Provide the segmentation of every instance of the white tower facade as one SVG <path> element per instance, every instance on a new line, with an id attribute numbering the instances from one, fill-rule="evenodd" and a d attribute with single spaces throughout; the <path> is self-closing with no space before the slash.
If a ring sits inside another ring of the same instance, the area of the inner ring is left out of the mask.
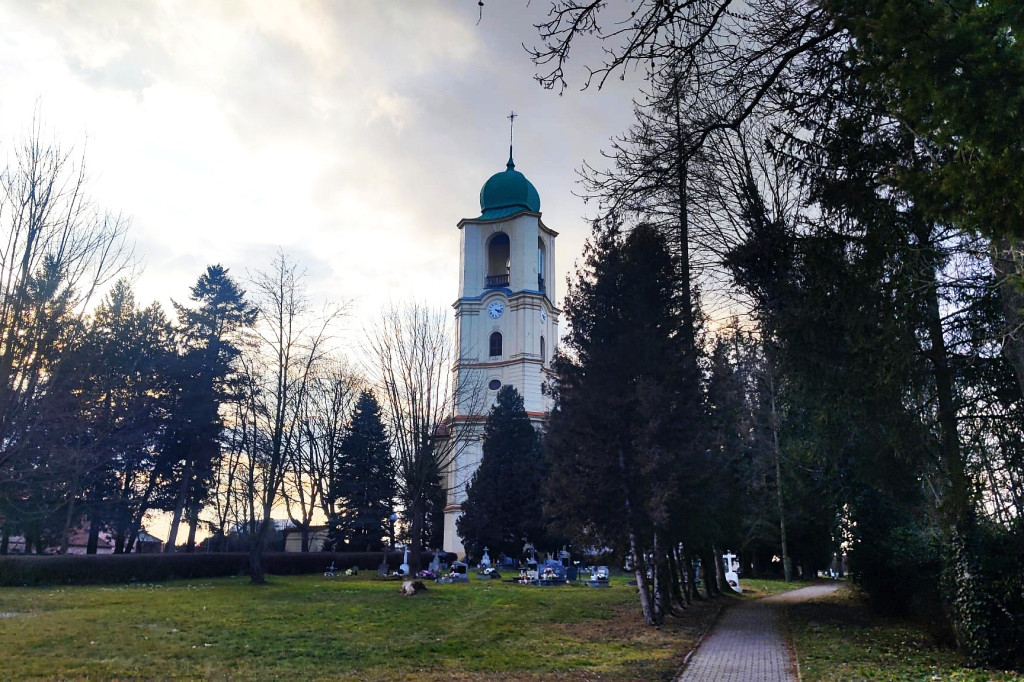
<path id="1" fill-rule="evenodd" d="M 557 339 L 558 310 L 554 305 L 554 266 L 556 233 L 542 223 L 539 196 L 532 184 L 514 166 L 511 154 L 505 170 L 492 176 L 480 191 L 481 216 L 458 222 L 461 233 L 459 298 L 454 304 L 458 333 L 459 359 L 455 368 L 459 397 L 457 401 L 454 458 L 444 474 L 448 497 L 445 509 L 444 550 L 462 555 L 465 549 L 455 527 L 466 495 L 466 486 L 482 460 L 482 432 L 485 419 L 500 386 L 512 384 L 523 397 L 525 408 L 537 428 L 542 426 L 550 407 L 542 391 Z"/>

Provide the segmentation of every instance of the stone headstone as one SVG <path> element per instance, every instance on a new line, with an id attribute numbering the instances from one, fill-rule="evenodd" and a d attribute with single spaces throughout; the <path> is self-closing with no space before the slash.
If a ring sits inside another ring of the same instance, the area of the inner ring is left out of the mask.
<path id="1" fill-rule="evenodd" d="M 468 573 L 468 566 L 464 563 L 456 560 L 451 566 L 450 575 L 452 582 L 468 582 L 469 578 Z"/>
<path id="2" fill-rule="evenodd" d="M 610 587 L 610 573 L 607 566 L 598 566 L 591 569 L 591 577 L 587 584 L 592 587 Z"/>

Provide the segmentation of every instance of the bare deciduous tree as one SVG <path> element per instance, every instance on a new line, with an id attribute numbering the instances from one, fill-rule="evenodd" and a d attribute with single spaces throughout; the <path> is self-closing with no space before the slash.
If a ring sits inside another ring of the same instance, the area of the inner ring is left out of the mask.
<path id="1" fill-rule="evenodd" d="M 361 378 L 345 361 L 328 359 L 315 369 L 316 375 L 310 382 L 304 403 L 301 407 L 299 438 L 288 459 L 284 498 L 290 520 L 302 530 L 302 551 L 309 551 L 309 530 L 318 512 L 328 519 L 335 513 L 330 487 L 339 466 L 340 447 L 348 419 L 363 382 Z"/>
<path id="2" fill-rule="evenodd" d="M 6 167 L 0 173 L 0 481 L 17 479 L 19 469 L 32 466 L 23 460 L 33 449 L 33 441 L 44 430 L 35 428 L 47 415 L 46 401 L 49 387 L 57 380 L 62 356 L 81 339 L 85 309 L 96 292 L 133 266 L 133 253 L 126 240 L 130 220 L 121 215 L 102 211 L 90 202 L 84 154 L 76 160 L 73 150 L 48 139 L 38 114 L 24 138 L 15 146 Z"/>
<path id="3" fill-rule="evenodd" d="M 392 439 L 398 474 L 399 495 L 404 505 L 411 543 L 410 565 L 415 571 L 419 566 L 419 558 L 428 512 L 441 515 L 442 509 L 430 509 L 432 491 L 443 490 L 442 473 L 453 464 L 466 441 L 467 430 L 475 426 L 470 420 L 456 420 L 456 407 L 474 406 L 481 394 L 464 373 L 461 379 L 453 371 L 458 360 L 457 349 L 446 314 L 420 303 L 409 303 L 402 306 L 393 305 L 383 310 L 377 324 L 368 334 L 368 352 Z M 467 413 L 478 414 L 482 411 L 469 409 Z"/>
<path id="4" fill-rule="evenodd" d="M 343 313 L 343 307 L 330 307 L 320 314 L 314 314 L 304 286 L 304 272 L 282 252 L 277 255 L 268 271 L 255 273 L 250 284 L 259 313 L 251 355 L 245 363 L 248 372 L 246 401 L 252 426 L 247 448 L 248 456 L 247 494 L 254 531 L 250 555 L 250 577 L 253 584 L 264 584 L 263 548 L 272 526 L 272 513 L 283 490 L 289 462 L 301 439 L 301 420 L 318 365 L 327 359 L 333 325 Z"/>

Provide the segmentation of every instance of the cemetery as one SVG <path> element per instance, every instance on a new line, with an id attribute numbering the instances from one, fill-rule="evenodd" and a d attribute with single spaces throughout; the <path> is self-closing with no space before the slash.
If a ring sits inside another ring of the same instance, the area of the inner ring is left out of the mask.
<path id="1" fill-rule="evenodd" d="M 0 645 L 5 650 L 4 677 L 81 678 L 241 677 L 246 679 L 313 678 L 324 676 L 327 664 L 333 679 L 395 680 L 416 671 L 418 679 L 453 679 L 485 674 L 488 679 L 604 678 L 659 679 L 677 669 L 684 651 L 696 642 L 696 632 L 708 625 L 717 608 L 708 605 L 695 609 L 688 621 L 655 633 L 648 632 L 635 613 L 633 591 L 623 586 L 597 592 L 580 585 L 559 589 L 525 588 L 502 580 L 451 582 L 422 581 L 427 589 L 408 598 L 398 593 L 402 580 L 364 571 L 356 575 L 271 576 L 266 588 L 251 588 L 244 577 L 80 587 L 6 588 L 0 595 Z"/>
<path id="2" fill-rule="evenodd" d="M 585 578 L 558 589 L 524 587 L 502 580 L 470 581 L 460 584 L 423 581 L 426 589 L 409 598 L 397 593 L 403 580 L 366 571 L 350 576 L 339 570 L 333 575 L 271 576 L 267 586 L 254 589 L 244 577 L 89 586 L 5 588 L 0 593 L 0 646 L 5 651 L 4 678 L 127 678 L 208 677 L 381 680 L 403 679 L 442 680 L 462 679 L 517 680 L 573 679 L 642 680 L 671 679 L 723 608 L 722 600 L 699 602 L 655 631 L 644 625 L 635 608 L 635 590 L 624 576 L 612 571 L 604 589 L 590 589 Z M 863 604 L 848 594 L 836 600 L 801 606 L 790 619 L 799 652 L 813 652 L 815 659 L 799 661 L 807 679 L 851 679 L 870 676 L 874 660 L 883 655 L 891 679 L 946 679 L 959 666 L 952 652 L 936 648 L 922 632 L 901 621 L 872 621 Z M 744 595 L 723 598 L 730 609 L 793 588 L 789 583 L 744 580 Z M 1021 678 L 985 671 L 991 677 L 963 678 L 1009 681 Z M 608 567 L 594 567 L 600 581 Z"/>
<path id="3" fill-rule="evenodd" d="M 1024 680 L 1024 3 L 1020 0 L 679 0 L 378 3 L 22 2 L 0 4 L 0 500 L 0 679 L 704 680 Z"/>

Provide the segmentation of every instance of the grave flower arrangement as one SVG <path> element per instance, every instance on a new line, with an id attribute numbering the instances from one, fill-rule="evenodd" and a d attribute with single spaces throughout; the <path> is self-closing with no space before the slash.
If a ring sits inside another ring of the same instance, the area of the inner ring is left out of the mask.
<path id="1" fill-rule="evenodd" d="M 416 577 L 422 580 L 436 580 L 436 575 L 432 570 L 424 569 L 417 572 Z"/>

